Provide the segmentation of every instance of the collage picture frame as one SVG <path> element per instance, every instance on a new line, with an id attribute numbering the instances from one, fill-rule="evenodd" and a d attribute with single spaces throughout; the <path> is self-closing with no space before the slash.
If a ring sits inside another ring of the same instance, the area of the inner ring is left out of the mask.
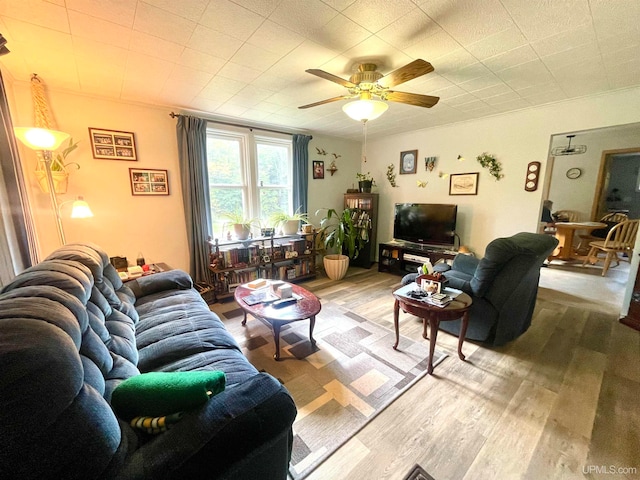
<path id="1" fill-rule="evenodd" d="M 89 127 L 89 132 L 92 150 L 94 159 L 122 160 L 129 161 L 137 161 L 137 156 L 134 132 L 116 131 Z"/>
<path id="2" fill-rule="evenodd" d="M 149 195 L 153 196 L 164 195 L 169 195 L 168 171 L 160 169 L 143 169 L 129 168 L 129 172 L 131 187 L 131 192 L 133 196 Z"/>

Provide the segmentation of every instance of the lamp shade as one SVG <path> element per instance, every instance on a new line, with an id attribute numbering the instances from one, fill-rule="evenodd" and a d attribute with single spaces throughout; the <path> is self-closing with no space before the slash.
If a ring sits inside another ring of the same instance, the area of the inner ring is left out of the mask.
<path id="1" fill-rule="evenodd" d="M 351 118 L 358 121 L 368 121 L 373 120 L 379 117 L 388 109 L 388 105 L 384 102 L 375 100 L 368 100 L 359 100 L 347 103 L 342 108 L 345 113 Z"/>
<path id="2" fill-rule="evenodd" d="M 83 198 L 82 196 L 78 196 L 73 203 L 72 207 L 71 218 L 88 218 L 94 216 L 87 202 Z"/>
<path id="3" fill-rule="evenodd" d="M 47 150 L 52 151 L 57 150 L 64 141 L 70 137 L 70 135 L 66 133 L 54 130 L 29 127 L 14 127 L 15 136 L 28 147 L 35 150 Z"/>

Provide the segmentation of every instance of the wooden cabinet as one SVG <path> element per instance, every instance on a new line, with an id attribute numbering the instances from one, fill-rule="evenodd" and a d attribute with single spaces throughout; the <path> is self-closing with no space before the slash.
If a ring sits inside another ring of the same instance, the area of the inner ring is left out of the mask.
<path id="1" fill-rule="evenodd" d="M 359 214 L 358 223 L 371 225 L 368 230 L 369 241 L 365 247 L 361 250 L 357 258 L 350 261 L 350 265 L 366 268 L 370 268 L 375 261 L 375 252 L 377 241 L 377 226 L 378 204 L 378 194 L 374 193 L 348 193 L 344 195 L 344 208 L 359 209 L 358 216 Z"/>
<path id="2" fill-rule="evenodd" d="M 442 261 L 451 263 L 457 254 L 455 250 L 449 250 L 442 248 L 432 247 L 406 242 L 395 241 L 393 242 L 379 244 L 379 256 L 378 271 L 392 273 L 398 275 L 404 275 L 408 273 L 416 273 L 417 267 L 425 263 L 428 258 L 433 266 Z"/>
<path id="3" fill-rule="evenodd" d="M 262 237 L 241 241 L 230 241 L 224 242 L 210 241 L 210 254 L 209 269 L 211 273 L 215 296 L 217 301 L 233 296 L 234 290 L 238 285 L 260 278 L 283 280 L 289 282 L 294 282 L 316 277 L 316 257 L 315 242 L 316 232 L 309 234 L 302 234 L 274 237 Z"/>

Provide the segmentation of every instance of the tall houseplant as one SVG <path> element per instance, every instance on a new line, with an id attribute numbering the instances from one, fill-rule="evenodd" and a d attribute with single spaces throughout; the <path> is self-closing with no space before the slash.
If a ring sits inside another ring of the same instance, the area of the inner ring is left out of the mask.
<path id="1" fill-rule="evenodd" d="M 350 259 L 356 258 L 369 240 L 370 219 L 363 224 L 359 220 L 359 214 L 358 209 L 345 208 L 340 214 L 334 209 L 321 209 L 315 212 L 317 216 L 323 211 L 327 212 L 321 220 L 319 233 L 324 240 L 325 249 L 336 249 L 338 253 L 334 254 L 328 254 L 323 257 L 323 263 L 328 277 L 334 280 L 341 280 L 346 274 Z"/>

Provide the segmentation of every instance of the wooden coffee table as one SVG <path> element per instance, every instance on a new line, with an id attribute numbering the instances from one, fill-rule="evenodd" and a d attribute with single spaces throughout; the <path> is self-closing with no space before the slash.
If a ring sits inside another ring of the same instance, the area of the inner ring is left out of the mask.
<path id="1" fill-rule="evenodd" d="M 393 347 L 396 351 L 399 343 L 399 309 L 423 319 L 423 338 L 427 339 L 427 323 L 429 324 L 430 330 L 429 361 L 427 373 L 432 375 L 433 369 L 433 358 L 440 321 L 447 321 L 456 320 L 462 318 L 458 344 L 458 354 L 460 359 L 464 361 L 465 357 L 462 352 L 462 348 L 468 324 L 468 311 L 472 303 L 471 297 L 465 293 L 461 293 L 450 303 L 444 307 L 440 307 L 432 305 L 420 300 L 405 296 L 404 293 L 417 288 L 417 284 L 410 284 L 392 292 L 395 299 L 394 308 L 394 321 L 396 341 Z"/>
<path id="2" fill-rule="evenodd" d="M 247 318 L 247 314 L 250 314 L 256 318 L 266 320 L 271 326 L 273 331 L 275 344 L 275 352 L 274 357 L 276 361 L 280 360 L 280 333 L 282 326 L 298 321 L 309 319 L 310 323 L 309 338 L 313 347 L 315 347 L 315 341 L 313 338 L 313 331 L 315 323 L 315 318 L 321 309 L 321 304 L 318 298 L 314 294 L 303 288 L 297 285 L 292 284 L 293 294 L 300 297 L 296 303 L 288 305 L 282 308 L 276 308 L 269 304 L 258 303 L 253 305 L 248 305 L 243 299 L 256 291 L 241 285 L 237 287 L 234 293 L 234 298 L 245 314 L 241 325 L 246 325 Z"/>

